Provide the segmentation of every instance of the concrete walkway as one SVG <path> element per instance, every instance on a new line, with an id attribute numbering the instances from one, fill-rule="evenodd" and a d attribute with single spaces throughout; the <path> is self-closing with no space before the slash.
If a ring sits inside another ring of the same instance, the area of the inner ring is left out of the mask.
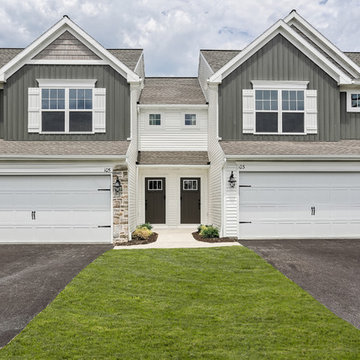
<path id="1" fill-rule="evenodd" d="M 192 232 L 194 232 L 194 228 L 193 227 L 189 228 L 177 228 L 173 229 L 165 228 L 156 228 L 152 229 L 159 234 L 157 241 L 153 243 L 141 245 L 125 246 L 117 246 L 113 249 L 158 249 L 181 248 L 207 248 L 211 247 L 234 246 L 240 246 L 239 242 L 214 243 L 210 243 L 202 242 L 195 240 L 192 235 Z"/>

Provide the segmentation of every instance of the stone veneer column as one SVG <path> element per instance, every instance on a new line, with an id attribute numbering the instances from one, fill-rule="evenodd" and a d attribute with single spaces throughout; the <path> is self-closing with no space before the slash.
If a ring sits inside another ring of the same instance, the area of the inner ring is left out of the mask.
<path id="1" fill-rule="evenodd" d="M 126 166 L 122 165 L 120 166 L 115 166 L 113 170 L 113 184 L 115 183 L 117 175 L 122 185 L 122 192 L 118 194 L 113 191 L 113 244 L 115 245 L 129 241 L 128 236 L 128 171 Z"/>

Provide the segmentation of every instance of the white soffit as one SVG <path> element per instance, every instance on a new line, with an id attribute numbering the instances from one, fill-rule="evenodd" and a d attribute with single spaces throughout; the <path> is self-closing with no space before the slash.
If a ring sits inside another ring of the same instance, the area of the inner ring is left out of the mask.
<path id="1" fill-rule="evenodd" d="M 135 82 L 139 84 L 140 80 L 138 75 L 130 69 L 107 50 L 101 45 L 66 16 L 63 17 L 63 18 L 33 42 L 10 61 L 0 69 L 0 81 L 4 82 L 21 67 L 28 63 L 35 63 L 31 59 L 45 48 L 59 36 L 64 32 L 68 31 L 82 42 L 86 46 L 102 59 L 103 63 L 108 64 L 126 78 L 129 83 Z M 71 63 L 75 63 L 75 62 L 63 60 L 63 64 Z M 91 61 L 86 61 L 83 63 L 91 63 Z M 58 63 L 60 62 L 55 60 L 54 63 Z M 94 61 L 94 63 L 99 63 L 99 61 Z M 82 63 L 78 61 L 77 64 Z"/>
<path id="2" fill-rule="evenodd" d="M 281 34 L 308 57 L 317 64 L 334 79 L 340 84 L 352 84 L 352 79 L 347 74 L 342 71 L 309 43 L 287 24 L 283 20 L 279 20 L 265 32 L 257 38 L 236 56 L 209 78 L 209 82 L 214 83 L 221 83 L 221 81 L 239 66 L 252 56 L 278 34 Z"/>
<path id="3" fill-rule="evenodd" d="M 294 25 L 324 51 L 341 65 L 345 69 L 351 74 L 355 77 L 360 77 L 360 67 L 355 63 L 339 49 L 331 42 L 302 17 L 295 11 L 292 11 L 284 20 L 289 26 Z"/>

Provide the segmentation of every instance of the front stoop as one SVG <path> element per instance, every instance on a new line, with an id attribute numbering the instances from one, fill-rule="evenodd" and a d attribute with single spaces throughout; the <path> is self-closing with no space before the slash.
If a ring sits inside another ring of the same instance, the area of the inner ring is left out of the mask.
<path id="1" fill-rule="evenodd" d="M 122 191 L 118 194 L 113 191 L 113 244 L 118 245 L 128 241 L 128 171 L 126 166 L 115 166 L 113 170 L 113 184 L 118 176 L 122 186 Z"/>

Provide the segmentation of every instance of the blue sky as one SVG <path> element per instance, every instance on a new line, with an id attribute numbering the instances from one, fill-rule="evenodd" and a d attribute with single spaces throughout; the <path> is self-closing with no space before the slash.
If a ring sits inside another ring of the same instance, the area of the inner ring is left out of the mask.
<path id="1" fill-rule="evenodd" d="M 2 21 L 0 40 L 0 47 L 25 47 L 66 14 L 106 48 L 144 48 L 145 54 L 146 76 L 172 75 L 177 76 L 196 76 L 199 49 L 241 49 L 263 32 L 277 20 L 286 16 L 295 6 L 293 0 L 211 0 L 45 0 L 1 0 L 0 14 Z M 360 51 L 360 0 L 297 0 L 296 10 L 338 47 L 345 51 Z"/>

